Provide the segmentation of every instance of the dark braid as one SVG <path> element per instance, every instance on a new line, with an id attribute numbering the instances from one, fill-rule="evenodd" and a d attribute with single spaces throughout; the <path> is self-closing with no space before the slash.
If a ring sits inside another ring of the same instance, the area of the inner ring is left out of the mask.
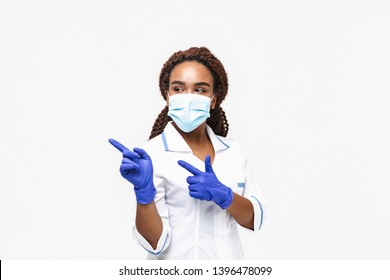
<path id="1" fill-rule="evenodd" d="M 228 80 L 226 72 L 221 62 L 205 47 L 193 47 L 184 51 L 179 51 L 173 54 L 164 65 L 161 71 L 159 81 L 160 93 L 166 101 L 166 93 L 169 88 L 169 81 L 170 75 L 175 66 L 186 61 L 195 61 L 201 63 L 209 69 L 213 77 L 214 83 L 214 92 L 216 100 L 215 108 L 210 111 L 210 118 L 207 119 L 207 123 L 213 130 L 216 135 L 227 136 L 229 125 L 225 113 L 220 105 L 227 95 L 228 89 Z M 166 125 L 171 119 L 171 118 L 167 116 L 168 110 L 167 105 L 158 116 L 153 126 L 149 139 L 150 139 L 162 133 Z"/>
<path id="2" fill-rule="evenodd" d="M 206 122 L 213 130 L 215 134 L 223 136 L 226 136 L 228 132 L 229 126 L 226 116 L 225 112 L 223 110 L 219 105 L 218 107 L 216 107 L 210 111 L 210 118 L 208 118 Z"/>
<path id="3" fill-rule="evenodd" d="M 149 137 L 149 139 L 151 139 L 160 134 L 161 134 L 164 129 L 166 125 L 171 119 L 167 114 L 168 112 L 168 106 L 165 106 L 165 107 L 160 113 L 156 119 L 156 120 L 153 126 L 152 131 Z"/>

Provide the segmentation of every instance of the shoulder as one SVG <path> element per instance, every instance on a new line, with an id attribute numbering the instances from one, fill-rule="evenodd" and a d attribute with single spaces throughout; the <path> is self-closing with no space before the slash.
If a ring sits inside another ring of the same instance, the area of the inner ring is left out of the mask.
<path id="1" fill-rule="evenodd" d="M 223 144 L 227 147 L 227 148 L 236 150 L 241 150 L 241 146 L 239 142 L 235 139 L 230 137 L 227 137 L 216 135 L 216 138 Z"/>
<path id="2" fill-rule="evenodd" d="M 147 151 L 148 152 L 158 153 L 159 152 L 163 152 L 165 151 L 164 147 L 164 143 L 162 139 L 162 134 L 160 134 L 151 139 L 150 139 L 143 144 L 141 148 Z"/>
<path id="3" fill-rule="evenodd" d="M 247 159 L 247 155 L 246 150 L 237 139 L 229 137 L 217 136 L 218 140 L 224 144 L 227 148 L 223 151 L 226 152 L 231 156 L 235 158 L 241 158 L 245 163 Z"/>

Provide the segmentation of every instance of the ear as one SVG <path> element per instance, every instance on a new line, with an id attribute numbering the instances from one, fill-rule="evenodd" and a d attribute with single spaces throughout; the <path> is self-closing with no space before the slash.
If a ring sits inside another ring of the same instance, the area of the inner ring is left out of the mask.
<path id="1" fill-rule="evenodd" d="M 211 102 L 210 107 L 211 109 L 215 109 L 216 105 L 217 97 L 216 96 L 218 95 L 214 94 L 212 99 Z"/>
<path id="2" fill-rule="evenodd" d="M 169 95 L 167 90 L 165 93 L 166 97 L 166 99 L 165 97 L 167 107 L 169 107 Z"/>

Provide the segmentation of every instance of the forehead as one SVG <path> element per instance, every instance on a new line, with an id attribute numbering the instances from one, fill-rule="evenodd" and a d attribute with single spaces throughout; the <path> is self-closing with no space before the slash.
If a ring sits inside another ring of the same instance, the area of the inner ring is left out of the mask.
<path id="1" fill-rule="evenodd" d="M 171 73 L 170 78 L 170 82 L 175 81 L 173 80 L 178 80 L 186 82 L 205 82 L 212 83 L 213 79 L 212 75 L 210 71 L 207 67 L 200 63 L 195 61 L 187 61 L 179 64 L 174 67 Z"/>

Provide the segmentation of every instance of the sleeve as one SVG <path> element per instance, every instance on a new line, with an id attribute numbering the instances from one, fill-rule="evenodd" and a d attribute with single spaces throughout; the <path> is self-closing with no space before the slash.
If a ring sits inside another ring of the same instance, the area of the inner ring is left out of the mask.
<path id="1" fill-rule="evenodd" d="M 155 250 L 149 243 L 138 231 L 135 225 L 133 227 L 133 235 L 140 245 L 149 253 L 156 256 L 162 253 L 169 245 L 171 237 L 171 228 L 169 222 L 169 215 L 165 197 L 165 181 L 163 177 L 158 175 L 158 171 L 156 173 L 155 162 L 152 158 L 154 166 L 154 182 L 156 190 L 156 196 L 154 200 L 158 212 L 162 220 L 163 229 L 156 248 Z"/>
<path id="2" fill-rule="evenodd" d="M 248 162 L 246 155 L 241 150 L 241 154 L 243 161 L 243 171 L 245 175 L 245 180 L 242 187 L 244 188 L 243 193 L 243 197 L 249 199 L 253 206 L 254 212 L 254 232 L 259 232 L 262 227 L 264 221 L 265 215 L 264 211 L 266 207 L 266 203 L 263 195 L 254 177 Z"/>

